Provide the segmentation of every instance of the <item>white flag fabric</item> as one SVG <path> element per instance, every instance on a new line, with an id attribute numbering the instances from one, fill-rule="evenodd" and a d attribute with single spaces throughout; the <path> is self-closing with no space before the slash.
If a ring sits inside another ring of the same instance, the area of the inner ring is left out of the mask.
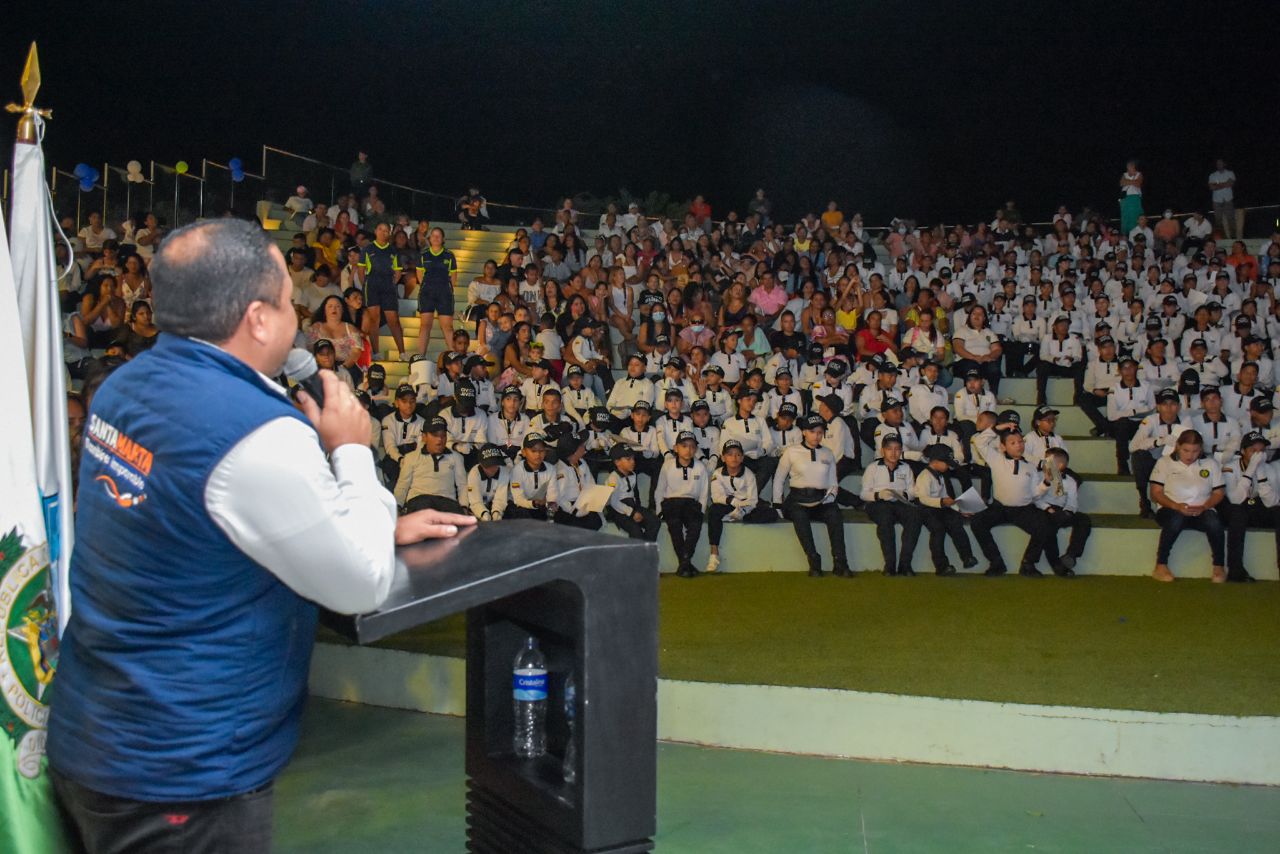
<path id="1" fill-rule="evenodd" d="M 49 550 L 36 472 L 30 393 L 26 371 L 0 370 L 0 628 L 0 816 L 0 851 L 27 854 L 64 850 L 51 785 L 42 770 L 52 685 L 58 658 L 58 624 L 49 574 Z M 23 338 L 13 271 L 3 221 L 0 217 L 0 341 L 15 341 Z"/>
<path id="2" fill-rule="evenodd" d="M 40 144 L 15 143 L 10 220 L 10 249 L 30 398 L 37 484 L 44 513 L 60 630 L 64 628 L 70 612 L 68 569 L 73 542 L 72 509 L 72 486 L 66 400 L 66 366 L 63 353 L 61 318 L 52 237 L 53 209 L 45 178 L 43 153 Z M 43 138 L 44 121 L 36 115 L 37 139 Z"/>

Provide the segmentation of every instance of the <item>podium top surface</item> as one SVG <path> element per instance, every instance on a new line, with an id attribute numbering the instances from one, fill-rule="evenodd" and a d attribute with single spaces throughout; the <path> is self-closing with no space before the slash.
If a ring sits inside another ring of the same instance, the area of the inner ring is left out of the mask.
<path id="1" fill-rule="evenodd" d="M 527 589 L 555 577 L 571 580 L 597 571 L 606 552 L 610 565 L 634 565 L 638 570 L 656 573 L 656 546 L 649 543 L 536 521 L 505 521 L 478 525 L 451 539 L 433 540 L 398 548 L 396 573 L 387 600 L 374 612 L 340 619 L 339 629 L 360 643 L 374 642 L 390 635 Z"/>

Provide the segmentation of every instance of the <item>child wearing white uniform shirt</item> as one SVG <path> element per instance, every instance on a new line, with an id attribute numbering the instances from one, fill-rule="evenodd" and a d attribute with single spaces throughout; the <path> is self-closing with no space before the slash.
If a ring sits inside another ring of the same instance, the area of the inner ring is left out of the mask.
<path id="1" fill-rule="evenodd" d="M 1153 577 L 1160 581 L 1170 582 L 1175 579 L 1168 565 L 1172 547 L 1183 529 L 1190 528 L 1206 533 L 1211 551 L 1214 583 L 1226 581 L 1224 529 L 1216 508 L 1225 496 L 1225 479 L 1217 460 L 1202 456 L 1203 442 L 1199 433 L 1188 429 L 1178 437 L 1173 453 L 1160 459 L 1150 477 L 1152 501 L 1158 505 L 1156 519 L 1161 528 Z"/>
<path id="2" fill-rule="evenodd" d="M 506 454 L 494 444 L 486 444 L 480 449 L 478 462 L 467 475 L 467 505 L 472 515 L 481 521 L 499 521 L 503 518 L 509 498 L 509 477 Z"/>
<path id="3" fill-rule="evenodd" d="M 723 463 L 711 473 L 710 490 L 710 504 L 707 515 L 710 555 L 705 571 L 712 574 L 722 567 L 719 554 L 724 523 L 762 524 L 780 521 L 779 513 L 773 508 L 760 503 L 755 476 L 745 467 L 743 449 L 740 442 L 729 440 L 722 448 Z"/>
<path id="4" fill-rule="evenodd" d="M 1261 432 L 1251 431 L 1242 438 L 1240 452 L 1228 460 L 1223 466 L 1226 489 L 1226 501 L 1224 505 L 1227 524 L 1227 582 L 1246 582 L 1254 580 L 1244 566 L 1244 544 L 1247 528 L 1254 527 L 1273 530 L 1277 539 L 1277 557 L 1280 561 L 1280 492 L 1277 488 L 1277 466 L 1267 463 L 1268 440 Z"/>

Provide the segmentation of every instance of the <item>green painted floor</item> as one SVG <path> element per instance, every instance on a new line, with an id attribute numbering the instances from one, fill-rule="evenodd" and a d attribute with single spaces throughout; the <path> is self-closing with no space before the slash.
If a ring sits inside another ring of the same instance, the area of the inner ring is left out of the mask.
<path id="1" fill-rule="evenodd" d="M 657 850 L 663 854 L 879 852 L 1229 852 L 1240 854 L 1280 851 L 1280 789 L 1047 775 L 926 766 L 894 765 L 720 750 L 660 744 Z M 313 699 L 306 716 L 302 744 L 277 786 L 276 849 L 280 853 L 457 852 L 464 850 L 462 721 L 458 719 Z"/>
<path id="2" fill-rule="evenodd" d="M 660 582 L 660 676 L 677 680 L 836 688 L 935 697 L 1155 711 L 1237 715 L 1280 715 L 1280 584 L 1216 585 L 1202 579 L 1163 585 L 1144 577 L 988 578 L 972 574 L 946 579 L 927 574 L 907 579 L 862 572 L 856 579 L 814 578 L 798 573 L 736 573 L 686 580 L 664 575 Z M 464 618 L 460 615 L 382 640 L 377 646 L 459 657 L 465 654 Z M 334 634 L 322 632 L 320 640 L 342 642 Z"/>

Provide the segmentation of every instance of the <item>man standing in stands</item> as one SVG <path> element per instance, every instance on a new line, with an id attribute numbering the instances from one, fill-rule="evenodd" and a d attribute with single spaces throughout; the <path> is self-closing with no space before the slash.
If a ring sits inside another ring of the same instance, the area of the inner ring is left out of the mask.
<path id="1" fill-rule="evenodd" d="M 289 277 L 281 254 L 258 226 L 237 220 L 217 218 L 180 229 L 164 240 L 150 267 L 161 336 L 156 346 L 117 370 L 93 397 L 88 428 L 98 452 L 83 454 L 77 512 L 77 542 L 71 565 L 72 614 L 61 642 L 57 698 L 52 706 L 48 737 L 49 768 L 73 849 L 94 852 L 192 850 L 261 854 L 271 849 L 273 783 L 297 744 L 318 605 L 348 614 L 372 610 L 388 595 L 395 566 L 394 544 L 453 534 L 472 519 L 428 511 L 397 519 L 393 497 L 378 484 L 369 444 L 369 418 L 347 386 L 323 371 L 324 407 L 304 393 L 298 410 L 268 377 L 279 374 L 296 332 Z M 103 482 L 122 478 L 139 499 L 122 505 Z"/>

